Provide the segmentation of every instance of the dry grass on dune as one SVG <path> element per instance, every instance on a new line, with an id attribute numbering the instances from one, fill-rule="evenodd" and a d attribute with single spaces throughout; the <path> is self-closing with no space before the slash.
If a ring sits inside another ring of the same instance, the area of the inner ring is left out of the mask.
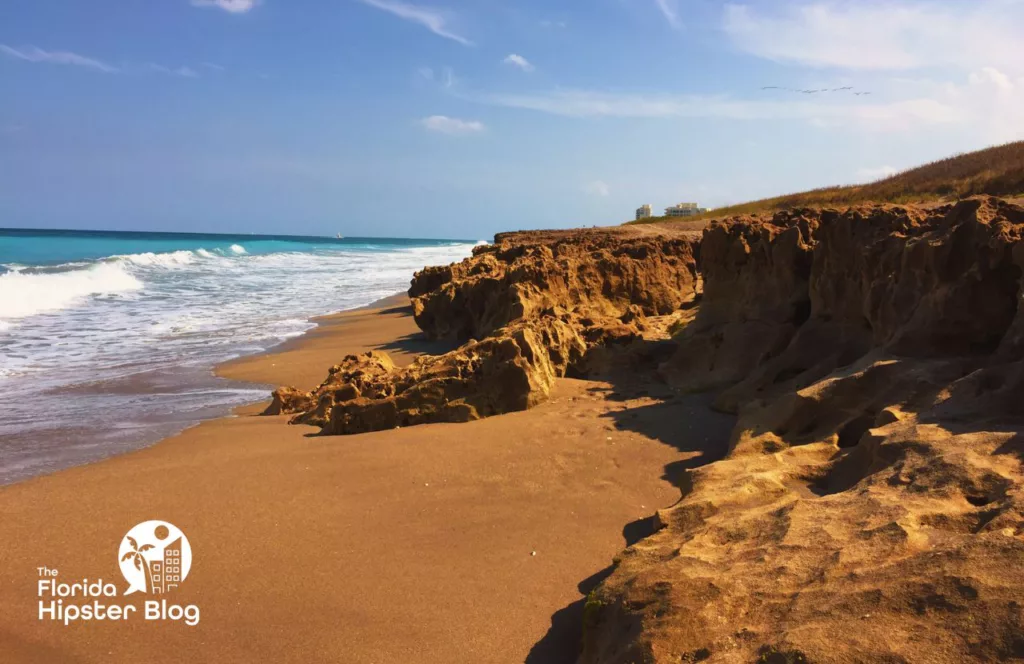
<path id="1" fill-rule="evenodd" d="M 908 170 L 869 184 L 829 187 L 771 198 L 715 209 L 689 220 L 705 219 L 744 214 L 752 214 L 804 207 L 846 206 L 870 202 L 891 203 L 905 203 L 953 200 L 970 196 L 984 194 L 1009 197 L 1024 194 L 1024 140 L 969 153 L 957 155 Z M 628 223 L 639 224 L 672 221 L 666 216 Z"/>

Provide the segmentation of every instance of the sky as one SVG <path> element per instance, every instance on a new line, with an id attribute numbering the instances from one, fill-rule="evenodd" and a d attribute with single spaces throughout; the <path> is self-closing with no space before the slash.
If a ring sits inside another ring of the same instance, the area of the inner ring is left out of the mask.
<path id="1" fill-rule="evenodd" d="M 0 227 L 72 228 L 486 239 L 503 230 L 616 224 L 629 219 L 644 202 L 658 209 L 686 200 L 712 207 L 815 187 L 868 181 L 938 158 L 1024 137 L 1024 0 L 819 0 L 317 0 L 4 0 L 0 5 Z"/>

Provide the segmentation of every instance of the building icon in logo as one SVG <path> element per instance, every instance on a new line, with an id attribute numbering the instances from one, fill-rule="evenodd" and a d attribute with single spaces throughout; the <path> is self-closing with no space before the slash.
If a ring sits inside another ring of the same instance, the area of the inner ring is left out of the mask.
<path id="1" fill-rule="evenodd" d="M 118 554 L 121 571 L 129 585 L 125 595 L 137 592 L 162 595 L 178 587 L 190 572 L 192 555 L 190 543 L 182 531 L 168 522 L 154 520 L 141 523 L 131 529 L 122 540 Z"/>
<path id="2" fill-rule="evenodd" d="M 150 567 L 151 575 L 151 586 L 153 594 L 163 594 L 178 586 L 181 580 L 181 538 L 178 538 L 164 549 L 162 560 L 152 562 Z"/>

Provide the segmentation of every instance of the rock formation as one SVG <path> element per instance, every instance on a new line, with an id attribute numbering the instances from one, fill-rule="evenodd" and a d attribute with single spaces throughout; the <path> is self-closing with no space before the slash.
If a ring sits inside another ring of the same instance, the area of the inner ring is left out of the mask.
<path id="1" fill-rule="evenodd" d="M 529 319 L 557 307 L 595 318 L 619 318 L 632 307 L 649 316 L 670 314 L 695 291 L 696 273 L 692 240 L 679 237 L 634 237 L 615 231 L 579 232 L 540 232 L 497 235 L 496 244 L 477 247 L 472 258 L 450 266 L 424 269 L 414 277 L 410 291 L 417 325 L 431 338 L 460 340 L 483 339 L 514 320 Z"/>
<path id="2" fill-rule="evenodd" d="M 543 400 L 558 376 L 594 376 L 626 358 L 662 358 L 656 376 L 681 392 L 715 390 L 715 407 L 739 416 L 724 458 L 687 471 L 680 500 L 653 517 L 659 530 L 617 556 L 612 574 L 587 598 L 581 664 L 696 662 L 990 662 L 1024 658 L 1024 394 L 1024 208 L 997 199 L 976 198 L 940 207 L 867 206 L 845 210 L 801 210 L 715 222 L 696 240 L 663 228 L 508 234 L 458 264 L 421 271 L 410 287 L 417 322 L 430 337 L 466 341 L 460 349 L 397 369 L 381 352 L 347 358 L 310 394 L 282 387 L 268 412 L 294 412 L 296 421 L 320 425 L 324 433 L 343 434 L 439 421 L 464 421 L 530 407 Z M 654 344 L 670 328 L 675 338 Z"/>
<path id="3" fill-rule="evenodd" d="M 385 353 L 374 352 L 345 358 L 319 387 L 307 394 L 289 386 L 278 389 L 266 414 L 294 413 L 292 422 L 320 426 L 323 434 L 351 434 L 433 422 L 461 422 L 529 408 L 545 399 L 557 377 L 598 373 L 614 360 L 610 350 L 634 344 L 654 330 L 646 316 L 672 313 L 695 292 L 696 270 L 692 239 L 653 236 L 635 237 L 627 234 L 554 232 L 499 236 L 497 245 L 476 248 L 473 257 L 454 265 L 426 269 L 416 275 L 410 290 L 417 322 L 431 337 L 469 339 L 461 348 L 440 356 L 421 356 L 408 367 L 396 368 Z M 671 321 L 661 321 L 661 330 Z"/>
<path id="4" fill-rule="evenodd" d="M 1021 281 L 1024 253 L 1024 209 L 993 199 L 974 199 L 931 210 L 888 206 L 837 211 L 782 213 L 770 219 L 740 218 L 707 229 L 700 256 L 705 288 L 700 313 L 679 336 L 679 351 L 662 368 L 663 376 L 686 389 L 724 387 L 716 406 L 740 414 L 726 458 L 691 471 L 681 501 L 656 515 L 660 531 L 623 552 L 612 575 L 589 597 L 583 662 L 929 662 L 1002 661 L 1024 657 L 1024 579 L 1024 425 Z"/>

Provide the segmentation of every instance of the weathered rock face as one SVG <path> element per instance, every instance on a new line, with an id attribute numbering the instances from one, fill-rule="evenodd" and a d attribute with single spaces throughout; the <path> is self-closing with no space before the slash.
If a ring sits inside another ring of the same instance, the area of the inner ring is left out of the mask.
<path id="1" fill-rule="evenodd" d="M 417 324 L 430 338 L 459 340 L 482 339 L 513 321 L 531 318 L 556 307 L 594 317 L 620 318 L 633 305 L 649 316 L 670 314 L 695 291 L 697 275 L 693 252 L 695 243 L 685 238 L 653 237 L 633 237 L 611 232 L 584 231 L 577 232 L 498 235 L 498 244 L 478 247 L 472 257 L 456 265 L 424 269 L 414 277 L 410 290 Z"/>
<path id="2" fill-rule="evenodd" d="M 583 662 L 983 662 L 1024 658 L 1024 549 L 1024 358 L 1021 297 L 1024 209 L 993 199 L 976 199 L 929 211 L 891 207 L 778 215 L 772 220 L 741 219 L 708 229 L 701 253 L 705 290 L 699 315 L 678 337 L 681 349 L 662 371 L 682 385 L 730 385 L 717 404 L 740 414 L 726 458 L 691 471 L 681 501 L 656 515 L 660 531 L 622 553 L 612 576 L 589 598 Z M 755 343 L 765 333 L 754 353 L 732 338 Z M 711 355 L 702 360 L 689 344 Z"/>
<path id="3" fill-rule="evenodd" d="M 729 224 L 718 223 L 705 231 L 700 252 L 700 267 L 703 279 L 703 295 L 699 312 L 675 358 L 664 367 L 664 375 L 679 388 L 698 391 L 730 384 L 744 377 L 767 356 L 783 350 L 809 311 L 808 284 L 811 270 L 813 241 L 810 236 L 818 221 L 810 215 L 784 213 L 763 222 L 751 219 L 741 219 Z"/>
<path id="4" fill-rule="evenodd" d="M 435 337 L 478 337 L 446 355 L 419 357 L 410 367 L 396 368 L 385 353 L 348 357 L 331 371 L 326 381 L 309 394 L 289 387 L 277 390 L 267 414 L 296 413 L 291 422 L 321 426 L 323 434 L 350 434 L 434 422 L 461 422 L 529 408 L 547 397 L 555 379 L 569 374 L 581 376 L 608 368 L 618 349 L 637 344 L 652 327 L 646 314 L 669 313 L 694 293 L 696 269 L 692 240 L 631 236 L 617 244 L 611 232 L 558 233 L 505 237 L 499 246 L 478 248 L 473 257 L 457 265 L 427 269 L 417 274 L 410 290 L 418 324 Z"/>

